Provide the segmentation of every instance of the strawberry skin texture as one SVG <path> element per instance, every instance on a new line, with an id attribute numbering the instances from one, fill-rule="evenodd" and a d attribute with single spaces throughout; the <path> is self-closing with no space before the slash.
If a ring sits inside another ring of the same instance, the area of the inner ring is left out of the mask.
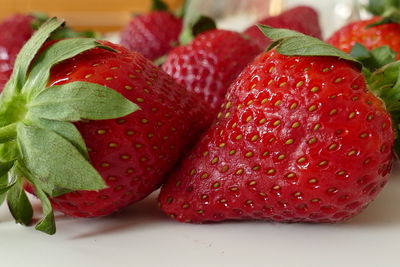
<path id="1" fill-rule="evenodd" d="M 219 108 L 222 103 L 227 90 L 231 84 L 245 67 L 262 51 L 250 40 L 245 39 L 241 34 L 235 32 L 224 30 L 211 30 L 199 35 L 188 45 L 178 47 L 171 51 L 162 67 L 165 71 L 173 77 L 177 82 L 186 87 L 188 91 L 193 92 L 201 97 L 209 104 L 211 109 L 215 110 Z"/>
<path id="2" fill-rule="evenodd" d="M 0 87 L 0 91 L 1 91 L 11 75 L 14 63 L 17 55 L 24 44 L 29 40 L 32 35 L 34 31 L 32 26 L 33 16 L 16 14 L 7 18 L 2 22 L 0 24 Z"/>
<path id="3" fill-rule="evenodd" d="M 68 215 L 78 217 L 93 217 L 107 215 L 120 209 L 145 197 L 160 186 L 166 173 L 171 170 L 187 147 L 210 122 L 211 117 L 202 101 L 189 94 L 166 74 L 138 53 L 130 52 L 122 47 L 106 42 L 101 42 L 119 51 L 115 53 L 99 48 L 92 49 L 53 67 L 49 85 L 59 85 L 76 81 L 83 81 L 100 84 L 115 90 L 139 106 L 140 110 L 120 119 L 78 122 L 76 125 L 87 145 L 91 162 L 107 183 L 108 188 L 100 191 L 79 191 L 65 194 L 51 200 L 54 208 Z"/>
<path id="4" fill-rule="evenodd" d="M 177 44 L 179 35 L 182 29 L 182 19 L 176 17 L 171 13 L 163 11 L 155 11 L 148 14 L 135 17 L 129 23 L 122 32 L 121 43 L 123 45 L 132 51 L 136 51 L 140 53 L 150 60 L 154 60 L 166 54 Z"/>
<path id="5" fill-rule="evenodd" d="M 382 102 L 367 90 L 364 77 L 353 64 L 333 57 L 286 57 L 273 50 L 260 56 L 245 69 L 229 90 L 218 121 L 213 125 L 162 188 L 159 198 L 161 209 L 169 216 L 183 222 L 197 222 L 248 219 L 257 219 L 287 222 L 340 222 L 358 214 L 371 202 L 386 183 L 391 167 L 394 136 L 389 115 L 386 111 Z"/>
<path id="6" fill-rule="evenodd" d="M 345 52 L 350 52 L 353 46 L 358 42 L 370 50 L 383 46 L 388 46 L 397 53 L 397 59 L 400 59 L 400 24 L 394 23 L 384 24 L 368 28 L 366 27 L 382 19 L 381 17 L 374 17 L 372 19 L 354 22 L 345 26 L 334 33 L 327 41 L 330 44 L 340 49 Z"/>
<path id="7" fill-rule="evenodd" d="M 306 6 L 299 6 L 288 10 L 277 16 L 269 17 L 259 21 L 257 24 L 267 25 L 276 28 L 284 28 L 294 30 L 317 38 L 322 39 L 321 28 L 319 23 L 319 19 L 318 14 L 313 8 Z M 271 42 L 258 28 L 255 24 L 244 31 L 244 33 L 250 37 L 259 45 L 262 50 L 265 50 Z"/>

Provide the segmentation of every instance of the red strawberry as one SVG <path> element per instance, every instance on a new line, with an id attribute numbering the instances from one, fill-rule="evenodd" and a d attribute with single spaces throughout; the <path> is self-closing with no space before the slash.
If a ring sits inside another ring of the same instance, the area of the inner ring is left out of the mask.
<path id="1" fill-rule="evenodd" d="M 50 81 L 50 85 L 58 85 L 78 81 L 84 81 L 100 84 L 118 91 L 128 99 L 138 104 L 141 110 L 120 119 L 100 121 L 79 122 L 77 126 L 83 137 L 89 150 L 91 162 L 108 184 L 109 188 L 96 192 L 75 192 L 52 199 L 55 208 L 71 216 L 90 217 L 109 214 L 143 198 L 155 190 L 161 185 L 163 176 L 172 168 L 197 133 L 206 128 L 211 117 L 202 104 L 202 101 L 197 100 L 173 82 L 171 78 L 137 53 L 128 51 L 119 46 L 104 42 L 102 43 L 117 50 L 118 54 L 98 48 L 86 52 L 74 58 L 60 64 L 53 69 Z"/>
<path id="2" fill-rule="evenodd" d="M 13 66 L 18 53 L 23 46 L 31 37 L 38 27 L 47 20 L 47 16 L 43 14 L 38 13 L 34 15 L 27 15 L 17 14 L 9 17 L 0 23 L 0 92 L 7 82 L 12 72 Z M 93 37 L 94 33 L 89 31 L 80 33 L 75 32 L 68 28 L 64 28 L 53 35 L 53 39 L 69 38 L 74 37 Z"/>
<path id="3" fill-rule="evenodd" d="M 211 30 L 197 36 L 192 42 L 187 45 L 178 47 L 171 51 L 162 67 L 170 75 L 179 83 L 185 86 L 190 91 L 199 95 L 209 103 L 211 109 L 216 110 L 221 105 L 227 89 L 234 80 L 239 74 L 261 51 L 252 41 L 245 38 L 240 34 L 235 32 L 223 30 Z"/>
<path id="4" fill-rule="evenodd" d="M 6 18 L 0 25 L 0 91 L 1 91 L 11 75 L 14 62 L 18 53 L 27 40 L 31 37 L 34 31 L 32 24 L 34 17 L 30 15 L 23 15 L 17 14 Z"/>
<path id="5" fill-rule="evenodd" d="M 348 24 L 334 33 L 327 41 L 330 44 L 346 52 L 350 52 L 356 43 L 360 43 L 368 49 L 371 50 L 383 46 L 389 46 L 393 51 L 397 53 L 397 59 L 400 59 L 400 24 L 396 23 L 389 23 L 371 27 L 367 27 L 381 20 L 381 17 L 375 17 L 371 19 L 359 21 Z"/>
<path id="6" fill-rule="evenodd" d="M 156 10 L 144 15 L 140 15 L 133 18 L 126 26 L 122 33 L 121 40 L 121 44 L 128 48 L 129 50 L 136 51 L 140 53 L 150 60 L 154 60 L 168 53 L 178 42 L 178 38 L 182 29 L 182 18 L 177 17 L 164 7 L 162 10 Z M 156 3 L 160 1 L 152 1 Z"/>
<path id="7" fill-rule="evenodd" d="M 382 101 L 369 92 L 365 79 L 354 62 L 337 58 L 352 59 L 342 52 L 332 53 L 333 47 L 321 52 L 326 46 L 317 47 L 319 41 L 297 33 L 284 30 L 275 30 L 283 39 L 278 38 L 275 49 L 261 55 L 245 69 L 229 90 L 218 121 L 206 134 L 162 188 L 159 199 L 162 211 L 181 222 L 220 221 L 230 219 L 261 219 L 294 222 L 339 222 L 359 213 L 373 200 L 386 183 L 391 166 L 394 134 L 390 117 Z M 312 46 L 317 49 L 308 50 L 309 56 L 287 56 L 286 43 L 293 54 L 304 53 L 304 48 Z"/>
<path id="8" fill-rule="evenodd" d="M 319 22 L 318 14 L 313 8 L 306 6 L 300 6 L 288 10 L 277 16 L 269 17 L 259 21 L 258 24 L 267 25 L 271 27 L 291 29 L 320 39 L 322 38 L 320 25 Z M 245 30 L 244 33 L 252 38 L 261 47 L 264 51 L 272 41 L 260 32 L 256 25 L 254 25 Z"/>
<path id="9" fill-rule="evenodd" d="M 33 45 L 39 49 L 45 32 L 54 29 L 58 24 L 53 19 L 43 26 L 40 35 L 35 35 L 27 44 L 17 60 L 15 71 L 2 96 L 0 108 L 0 143 L 7 146 L 8 150 L 1 147 L 0 156 L 11 163 L 0 163 L 1 172 L 10 170 L 11 175 L 24 176 L 33 186 L 27 188 L 41 198 L 46 215 L 43 224 L 39 224 L 39 229 L 52 234 L 55 228 L 51 224 L 51 211 L 48 196 L 55 209 L 72 216 L 89 217 L 107 215 L 142 199 L 160 186 L 166 173 L 170 171 L 199 133 L 209 125 L 211 117 L 202 101 L 175 83 L 173 79 L 138 53 L 130 52 L 123 47 L 106 42 L 97 43 L 90 39 L 69 39 L 53 43 L 29 64 Z M 19 191 L 20 183 L 13 184 L 0 174 L 0 198 L 3 193 L 4 184 L 9 184 L 8 201 L 11 210 L 18 222 L 29 223 L 29 201 L 14 199 L 24 195 Z M 88 148 L 89 163 L 85 158 L 84 146 L 66 121 L 74 122 Z M 51 65 L 57 65 L 51 69 L 47 89 L 39 89 L 47 83 L 40 78 Z M 33 66 L 30 74 L 22 84 L 21 69 Z M 133 113 L 128 100 L 136 103 L 140 109 Z M 19 149 L 11 143 L 17 140 Z M 121 113 L 130 114 L 121 118 Z M 95 168 L 99 174 L 92 174 Z M 55 58 L 62 61 L 52 62 Z M 104 183 L 109 187 L 104 189 Z"/>

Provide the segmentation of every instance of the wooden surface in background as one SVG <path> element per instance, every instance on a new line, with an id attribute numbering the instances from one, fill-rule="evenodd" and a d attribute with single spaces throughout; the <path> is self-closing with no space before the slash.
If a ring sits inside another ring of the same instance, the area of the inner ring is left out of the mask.
<path id="1" fill-rule="evenodd" d="M 0 0 L 0 20 L 7 16 L 16 13 L 43 12 L 53 16 L 57 16 L 65 19 L 70 26 L 79 29 L 95 29 L 99 31 L 108 31 L 119 30 L 130 18 L 132 14 L 149 12 L 151 4 L 151 0 L 110 0 L 106 1 L 92 0 L 5 0 Z M 183 0 L 164 0 L 169 4 L 171 8 L 175 9 L 179 7 Z"/>

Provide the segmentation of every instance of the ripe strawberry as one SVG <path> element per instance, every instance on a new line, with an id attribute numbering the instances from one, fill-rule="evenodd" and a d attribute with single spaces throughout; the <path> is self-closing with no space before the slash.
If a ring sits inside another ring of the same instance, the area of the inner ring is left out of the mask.
<path id="1" fill-rule="evenodd" d="M 37 56 L 31 65 L 29 57 L 33 58 L 32 45 L 39 49 L 45 32 L 53 30 L 61 23 L 51 20 L 44 25 L 41 31 L 29 41 L 17 59 L 15 70 L 0 99 L 0 141 L 1 145 L 0 152 L 0 198 L 4 191 L 4 184 L 8 185 L 8 204 L 17 221 L 26 224 L 30 222 L 31 210 L 26 198 L 16 200 L 24 194 L 20 190 L 22 181 L 28 181 L 27 191 L 34 192 L 42 200 L 45 218 L 38 226 L 40 230 L 50 233 L 54 233 L 50 201 L 55 209 L 75 217 L 91 217 L 107 215 L 145 197 L 160 186 L 166 173 L 170 171 L 198 134 L 209 125 L 211 117 L 202 101 L 177 84 L 166 74 L 137 52 L 130 52 L 123 47 L 106 42 L 95 42 L 91 39 L 79 38 L 50 43 L 48 48 Z M 4 171 L 15 177 L 17 184 L 3 175 Z M 23 78 L 22 72 L 32 66 L 30 74 Z M 134 112 L 130 101 L 135 102 L 140 109 Z M 76 129 L 67 121 L 74 122 Z M 19 149 L 14 145 L 17 141 Z"/>
<path id="2" fill-rule="evenodd" d="M 182 222 L 220 221 L 230 219 L 260 219 L 291 222 L 337 222 L 345 220 L 362 211 L 376 196 L 386 183 L 391 166 L 394 134 L 390 117 L 383 103 L 369 91 L 365 80 L 354 60 L 342 52 L 337 51 L 318 40 L 304 35 L 286 30 L 265 28 L 265 32 L 277 39 L 275 48 L 261 55 L 243 71 L 230 88 L 217 123 L 213 125 L 163 187 L 159 197 L 161 208 L 165 213 Z M 307 49 L 308 57 L 302 55 Z"/>
<path id="3" fill-rule="evenodd" d="M 235 32 L 223 30 L 211 30 L 198 35 L 191 43 L 176 48 L 169 53 L 165 62 L 161 67 L 179 83 L 186 87 L 189 91 L 197 94 L 208 102 L 211 109 L 215 111 L 221 105 L 227 89 L 240 73 L 261 51 L 252 41 L 245 38 L 240 34 Z"/>
<path id="4" fill-rule="evenodd" d="M 52 199 L 55 209 L 59 210 L 68 215 L 80 217 L 91 217 L 109 214 L 145 197 L 160 186 L 164 176 L 174 165 L 198 132 L 206 128 L 211 117 L 202 102 L 185 92 L 183 88 L 175 84 L 170 77 L 156 67 L 136 52 L 129 52 L 121 47 L 110 43 L 101 42 L 118 51 L 118 54 L 98 48 L 86 52 L 60 64 L 53 69 L 50 79 L 50 85 L 58 85 L 78 81 L 84 81 L 100 84 L 118 91 L 128 99 L 138 104 L 141 110 L 119 119 L 100 121 L 77 122 L 77 126 L 87 145 L 91 162 L 105 180 L 109 188 L 96 192 L 75 192 Z"/>
<path id="5" fill-rule="evenodd" d="M 38 13 L 34 15 L 28 15 L 16 14 L 9 17 L 0 23 L 0 93 L 7 82 L 12 72 L 13 66 L 18 53 L 23 46 L 31 37 L 38 27 L 47 20 L 46 15 Z M 80 33 L 75 32 L 68 28 L 64 28 L 53 35 L 53 39 L 69 38 L 74 37 L 93 37 L 94 33 L 89 31 Z"/>
<path id="6" fill-rule="evenodd" d="M 121 44 L 123 45 L 132 51 L 136 51 L 140 53 L 150 60 L 154 60 L 168 53 L 178 42 L 178 37 L 182 30 L 182 25 L 183 23 L 182 18 L 177 17 L 173 14 L 163 5 L 163 8 L 154 10 L 148 14 L 136 16 L 128 23 L 122 33 L 121 40 Z M 155 3 L 160 2 L 156 0 Z"/>
<path id="7" fill-rule="evenodd" d="M 400 24 L 396 23 L 391 23 L 383 24 L 371 27 L 367 27 L 381 20 L 383 17 L 375 17 L 371 19 L 353 22 L 336 31 L 327 41 L 330 44 L 348 53 L 352 50 L 353 46 L 357 43 L 361 44 L 369 50 L 384 46 L 389 46 L 393 51 L 397 53 L 397 59 L 400 59 Z"/>
<path id="8" fill-rule="evenodd" d="M 320 25 L 319 22 L 318 14 L 313 8 L 306 6 L 299 6 L 288 10 L 277 16 L 268 17 L 259 21 L 258 24 L 267 25 L 271 27 L 291 29 L 320 39 L 322 38 Z M 252 38 L 259 45 L 262 50 L 265 50 L 272 41 L 260 32 L 256 25 L 254 25 L 245 30 L 244 33 Z"/>
<path id="9" fill-rule="evenodd" d="M 18 53 L 27 40 L 31 37 L 34 31 L 32 24 L 34 17 L 30 15 L 23 15 L 17 14 L 6 18 L 0 25 L 0 91 L 1 91 L 11 75 L 14 62 Z"/>

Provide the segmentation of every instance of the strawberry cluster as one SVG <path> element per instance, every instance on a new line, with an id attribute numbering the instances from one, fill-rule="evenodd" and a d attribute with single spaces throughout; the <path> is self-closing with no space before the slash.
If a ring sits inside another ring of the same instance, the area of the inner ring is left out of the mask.
<path id="1" fill-rule="evenodd" d="M 372 0 L 369 9 L 376 16 L 370 20 L 353 22 L 336 32 L 327 42 L 322 41 L 316 10 L 303 6 L 291 9 L 276 17 L 270 17 L 240 33 L 215 28 L 215 23 L 207 17 L 183 21 L 181 17 L 172 13 L 161 1 L 157 0 L 151 13 L 133 18 L 122 34 L 123 46 L 90 38 L 78 38 L 63 26 L 63 22 L 55 18 L 40 21 L 40 28 L 33 28 L 34 16 L 17 16 L 0 25 L 0 29 L 14 21 L 26 28 L 25 34 L 15 41 L 9 36 L 0 38 L 0 47 L 8 56 L 6 61 L 0 61 L 0 85 L 4 82 L 4 89 L 0 96 L 0 203 L 6 201 L 17 223 L 28 225 L 32 222 L 33 210 L 26 192 L 34 194 L 42 202 L 43 216 L 35 228 L 52 235 L 56 230 L 53 209 L 75 217 L 95 217 L 109 215 L 141 200 L 160 187 L 159 206 L 164 213 L 178 221 L 200 223 L 211 221 L 255 219 L 285 222 L 341 222 L 358 214 L 370 204 L 386 184 L 392 167 L 393 155 L 400 151 L 396 138 L 400 123 L 400 77 L 400 34 L 399 7 Z"/>

